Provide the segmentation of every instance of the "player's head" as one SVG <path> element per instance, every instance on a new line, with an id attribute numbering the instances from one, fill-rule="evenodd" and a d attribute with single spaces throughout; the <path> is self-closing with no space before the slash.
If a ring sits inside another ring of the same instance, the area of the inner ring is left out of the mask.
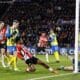
<path id="1" fill-rule="evenodd" d="M 13 22 L 13 26 L 14 28 L 18 28 L 19 24 L 19 21 L 18 20 L 14 20 Z"/>
<path id="2" fill-rule="evenodd" d="M 0 31 L 4 26 L 5 25 L 3 21 L 0 21 Z"/>
<path id="3" fill-rule="evenodd" d="M 54 31 L 53 29 L 50 29 L 50 34 L 55 32 Z"/>
<path id="4" fill-rule="evenodd" d="M 40 36 L 46 36 L 46 33 L 44 32 L 40 34 L 42 35 Z"/>
<path id="5" fill-rule="evenodd" d="M 19 37 L 17 37 L 15 41 L 17 44 L 23 44 L 23 40 Z"/>

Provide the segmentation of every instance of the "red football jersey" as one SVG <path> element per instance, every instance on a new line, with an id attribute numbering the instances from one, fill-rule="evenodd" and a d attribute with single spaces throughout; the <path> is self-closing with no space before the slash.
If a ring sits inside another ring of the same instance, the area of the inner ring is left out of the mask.
<path id="1" fill-rule="evenodd" d="M 47 45 L 48 40 L 46 36 L 40 36 L 39 40 L 38 47 L 46 47 Z"/>
<path id="2" fill-rule="evenodd" d="M 5 32 L 6 34 L 6 28 L 5 27 L 1 29 L 0 32 L 0 44 L 4 43 L 6 41 L 6 37 Z"/>
<path id="3" fill-rule="evenodd" d="M 18 57 L 21 58 L 22 58 L 23 56 L 24 60 L 30 59 L 32 56 L 32 55 L 24 45 L 19 44 L 15 47 L 17 48 Z"/>

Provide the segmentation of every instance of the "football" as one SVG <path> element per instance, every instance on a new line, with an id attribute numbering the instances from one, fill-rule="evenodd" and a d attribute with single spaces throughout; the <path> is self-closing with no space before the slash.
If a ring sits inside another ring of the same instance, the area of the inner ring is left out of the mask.
<path id="1" fill-rule="evenodd" d="M 37 69 L 34 69 L 31 67 L 27 67 L 26 70 L 26 72 L 33 72 Z"/>

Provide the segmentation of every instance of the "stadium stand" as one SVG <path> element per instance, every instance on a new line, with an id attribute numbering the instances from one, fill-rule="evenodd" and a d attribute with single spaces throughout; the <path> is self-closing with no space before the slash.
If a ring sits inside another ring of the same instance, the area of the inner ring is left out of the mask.
<path id="1" fill-rule="evenodd" d="M 12 20 L 17 19 L 20 21 L 21 24 L 20 27 L 21 34 L 23 31 L 23 35 L 22 36 L 24 40 L 26 45 L 35 45 L 36 41 L 37 43 L 37 38 L 41 32 L 45 31 L 45 29 L 47 33 L 49 33 L 49 29 L 53 27 L 57 32 L 58 36 L 59 45 L 62 46 L 66 46 L 64 47 L 70 46 L 68 47 L 73 47 L 75 32 L 74 33 L 75 27 L 74 28 L 75 24 L 74 26 L 75 16 L 75 0 L 50 0 L 52 1 L 46 0 L 48 1 L 42 0 L 36 0 L 36 3 L 35 0 L 23 0 L 25 1 L 19 0 L 14 0 L 16 1 L 12 4 L 3 4 L 5 5 L 1 7 L 0 8 L 3 8 L 1 12 L 0 13 L 1 14 L 7 10 L 3 10 L 9 8 L 6 6 L 11 6 L 9 10 L 7 11 L 5 15 L 3 15 L 2 20 L 3 20 L 10 23 Z M 56 4 L 57 2 L 57 6 Z M 1 6 L 1 3 L 0 5 Z M 27 41 L 27 44 L 26 43 Z"/>

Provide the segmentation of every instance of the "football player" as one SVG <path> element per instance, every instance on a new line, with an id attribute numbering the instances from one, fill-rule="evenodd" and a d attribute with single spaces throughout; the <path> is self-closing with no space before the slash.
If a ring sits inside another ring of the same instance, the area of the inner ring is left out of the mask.
<path id="1" fill-rule="evenodd" d="M 47 69 L 51 72 L 57 73 L 56 72 L 56 71 L 48 65 L 39 59 L 33 56 L 28 50 L 26 46 L 24 46 L 22 40 L 18 39 L 16 40 L 17 44 L 16 46 L 17 48 L 17 52 L 19 56 L 19 58 L 20 58 L 25 61 L 25 62 L 28 66 L 29 67 L 25 70 L 29 72 L 34 72 L 36 70 L 35 65 L 37 64 L 42 66 Z"/>

